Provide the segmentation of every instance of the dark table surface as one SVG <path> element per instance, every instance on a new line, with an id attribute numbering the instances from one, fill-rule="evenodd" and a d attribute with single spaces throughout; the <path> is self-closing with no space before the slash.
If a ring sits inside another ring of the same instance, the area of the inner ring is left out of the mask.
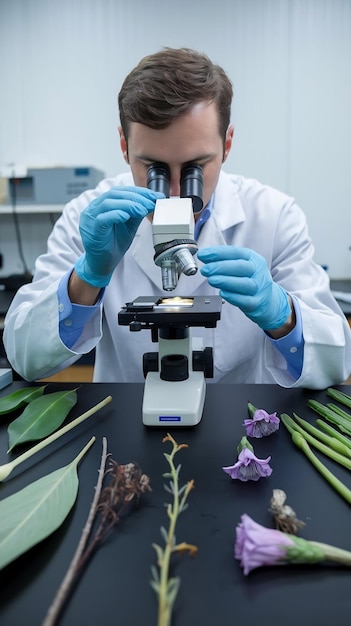
<path id="1" fill-rule="evenodd" d="M 243 421 L 247 416 L 247 401 L 270 412 L 294 412 L 314 423 L 317 416 L 307 406 L 307 398 L 315 398 L 324 403 L 330 400 L 324 391 L 316 392 L 300 389 L 285 389 L 269 385 L 220 385 L 208 384 L 203 419 L 194 428 L 176 427 L 170 431 L 179 443 L 186 443 L 190 446 L 176 454 L 176 463 L 181 463 L 180 478 L 182 484 L 194 478 L 195 488 L 189 495 L 189 507 L 180 517 L 176 539 L 197 545 L 198 553 L 193 559 L 186 555 L 172 557 L 171 574 L 180 577 L 181 583 L 175 607 L 173 626 L 233 626 L 255 626 L 262 624 L 293 626 L 297 624 L 326 625 L 334 621 L 340 626 L 349 626 L 351 602 L 351 570 L 336 566 L 287 566 L 258 568 L 245 577 L 239 563 L 233 557 L 235 528 L 244 512 L 265 526 L 274 527 L 274 521 L 268 510 L 273 488 L 283 489 L 288 494 L 288 502 L 306 524 L 299 536 L 351 550 L 351 508 L 324 480 L 292 442 L 284 426 L 271 436 L 253 442 L 256 455 L 262 458 L 271 455 L 272 475 L 257 482 L 232 481 L 222 470 L 222 465 L 232 465 L 237 459 L 236 447 L 244 432 Z M 17 469 L 0 487 L 0 497 L 4 498 L 35 480 L 73 460 L 93 434 L 97 440 L 78 466 L 79 486 L 77 501 L 62 526 L 48 538 L 17 559 L 0 572 L 0 626 L 40 626 L 72 558 L 92 500 L 100 463 L 103 436 L 107 438 L 109 453 L 121 464 L 136 460 L 151 479 L 152 492 L 142 497 L 140 504 L 122 519 L 88 565 L 72 594 L 60 621 L 61 626 L 117 626 L 153 626 L 157 624 L 157 601 L 150 584 L 150 567 L 156 561 L 152 543 L 162 543 L 159 527 L 168 525 L 164 504 L 171 497 L 164 489 L 163 473 L 169 469 L 163 454 L 171 449 L 169 443 L 161 443 L 166 429 L 143 427 L 141 416 L 143 385 L 129 384 L 83 384 L 78 391 L 78 402 L 67 419 L 71 420 L 110 394 L 114 401 L 98 413 Z M 350 486 L 350 472 L 318 453 L 319 458 L 344 482 Z M 0 463 L 7 462 L 7 420 L 2 416 L 0 426 Z M 28 383 L 17 382 L 1 391 L 1 397 Z M 50 384 L 46 392 L 75 387 L 67 384 Z M 345 393 L 351 393 L 351 387 L 343 386 Z"/>

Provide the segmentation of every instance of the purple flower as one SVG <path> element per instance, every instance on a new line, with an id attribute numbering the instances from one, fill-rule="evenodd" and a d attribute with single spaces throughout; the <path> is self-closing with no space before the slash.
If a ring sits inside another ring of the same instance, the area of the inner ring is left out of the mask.
<path id="1" fill-rule="evenodd" d="M 258 438 L 269 435 L 274 432 L 279 428 L 280 420 L 277 416 L 276 412 L 272 414 L 270 414 L 263 409 L 257 409 L 250 403 L 248 403 L 248 407 L 250 419 L 243 420 L 247 436 Z"/>
<path id="2" fill-rule="evenodd" d="M 223 467 L 224 472 L 231 476 L 232 479 L 239 479 L 242 481 L 254 480 L 255 481 L 262 477 L 267 477 L 271 475 L 272 471 L 271 467 L 269 466 L 270 456 L 266 459 L 260 459 L 255 456 L 253 449 L 245 437 L 243 437 L 238 447 L 239 457 L 238 455 L 238 460 L 234 465 Z"/>
<path id="3" fill-rule="evenodd" d="M 351 567 L 351 552 L 328 544 L 311 541 L 285 533 L 276 529 L 270 529 L 260 525 L 246 514 L 242 514 L 241 520 L 236 529 L 236 536 L 234 552 L 235 558 L 239 560 L 246 576 L 252 570 L 261 566 L 282 565 L 290 563 L 299 564 L 313 564 L 327 562 L 332 562 Z"/>
<path id="4" fill-rule="evenodd" d="M 236 527 L 235 557 L 240 563 L 244 570 L 244 575 L 248 575 L 250 571 L 258 567 L 262 566 L 284 564 L 287 560 L 287 550 L 296 547 L 293 537 L 275 529 L 269 529 L 260 525 L 253 520 L 246 514 L 241 516 L 241 523 Z"/>

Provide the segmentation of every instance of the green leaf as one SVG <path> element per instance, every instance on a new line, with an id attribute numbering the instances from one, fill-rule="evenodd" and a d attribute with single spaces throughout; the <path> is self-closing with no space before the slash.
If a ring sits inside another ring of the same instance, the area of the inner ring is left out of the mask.
<path id="1" fill-rule="evenodd" d="M 54 532 L 64 521 L 76 500 L 78 488 L 77 464 L 95 440 L 94 436 L 81 452 L 70 464 L 59 469 L 30 484 L 23 489 L 0 501 L 0 570 Z"/>
<path id="2" fill-rule="evenodd" d="M 75 390 L 67 390 L 48 394 L 40 397 L 34 400 L 26 407 L 21 415 L 9 425 L 8 429 L 9 443 L 9 452 L 17 445 L 30 441 L 40 439 L 50 434 L 58 428 L 67 416 L 71 409 L 77 403 L 77 395 Z"/>
<path id="3" fill-rule="evenodd" d="M 39 387 L 33 387 L 23 388 L 16 391 L 4 397 L 0 398 L 0 415 L 8 413 L 13 411 L 31 402 L 35 399 L 42 395 L 46 385 Z"/>

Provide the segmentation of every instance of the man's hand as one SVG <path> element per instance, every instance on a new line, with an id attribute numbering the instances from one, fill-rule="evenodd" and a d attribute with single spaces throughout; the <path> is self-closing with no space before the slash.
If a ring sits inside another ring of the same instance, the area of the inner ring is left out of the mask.
<path id="1" fill-rule="evenodd" d="M 112 187 L 110 190 L 93 200 L 81 214 L 80 219 L 80 232 L 85 250 L 85 254 L 76 261 L 75 271 L 79 278 L 93 287 L 101 288 L 107 286 L 114 270 L 131 244 L 139 226 L 143 218 L 154 210 L 157 199 L 165 196 L 142 187 Z"/>
<path id="2" fill-rule="evenodd" d="M 268 331 L 282 327 L 286 324 L 292 313 L 289 298 L 285 290 L 273 281 L 265 259 L 251 249 L 232 246 L 221 246 L 217 247 L 207 248 L 198 251 L 197 256 L 205 264 L 201 269 L 201 273 L 206 276 L 210 285 L 219 289 L 222 297 L 230 303 L 240 308 L 251 320 L 255 322 L 264 330 Z"/>

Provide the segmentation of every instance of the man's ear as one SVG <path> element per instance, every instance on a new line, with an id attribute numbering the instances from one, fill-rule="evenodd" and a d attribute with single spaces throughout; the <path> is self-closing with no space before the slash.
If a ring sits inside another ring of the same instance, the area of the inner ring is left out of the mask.
<path id="1" fill-rule="evenodd" d="M 226 135 L 224 146 L 223 160 L 223 164 L 225 162 L 230 152 L 232 146 L 232 142 L 234 137 L 234 125 L 229 125 L 227 130 Z"/>
<path id="2" fill-rule="evenodd" d="M 127 164 L 129 164 L 128 151 L 128 147 L 127 142 L 124 136 L 123 131 L 121 127 L 118 127 L 118 131 L 120 136 L 120 145 L 124 160 L 125 160 Z"/>

